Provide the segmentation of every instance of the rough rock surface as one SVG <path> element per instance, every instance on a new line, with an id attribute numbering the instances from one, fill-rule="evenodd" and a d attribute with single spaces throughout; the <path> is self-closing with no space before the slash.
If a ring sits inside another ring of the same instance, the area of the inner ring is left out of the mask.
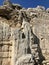
<path id="1" fill-rule="evenodd" d="M 5 0 L 2 6 L 0 6 L 0 65 L 49 65 L 49 8 L 46 9 L 42 6 L 38 6 L 35 8 L 30 8 L 26 9 L 21 6 L 22 5 L 16 4 L 12 4 L 9 0 Z"/>

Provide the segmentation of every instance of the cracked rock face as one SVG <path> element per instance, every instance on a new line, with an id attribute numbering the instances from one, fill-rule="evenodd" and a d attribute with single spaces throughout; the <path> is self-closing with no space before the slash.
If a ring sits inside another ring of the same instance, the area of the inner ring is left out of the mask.
<path id="1" fill-rule="evenodd" d="M 44 64 L 48 65 L 49 63 L 49 8 L 45 9 L 46 8 L 42 6 L 38 6 L 35 8 L 30 8 L 26 9 L 21 6 L 22 5 L 16 4 L 12 4 L 9 0 L 5 0 L 2 6 L 0 6 L 0 65 L 46 65 Z"/>

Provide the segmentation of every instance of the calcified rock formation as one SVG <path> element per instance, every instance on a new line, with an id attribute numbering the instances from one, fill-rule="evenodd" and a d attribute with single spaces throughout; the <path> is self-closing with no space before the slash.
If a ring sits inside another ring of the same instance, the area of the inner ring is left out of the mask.
<path id="1" fill-rule="evenodd" d="M 41 6 L 37 6 L 36 8 L 30 8 L 26 9 L 22 7 L 20 6 L 22 5 L 16 4 L 12 4 L 9 0 L 5 0 L 2 6 L 0 6 L 0 65 L 49 65 L 49 8 L 47 9 L 45 9 L 45 8 Z"/>

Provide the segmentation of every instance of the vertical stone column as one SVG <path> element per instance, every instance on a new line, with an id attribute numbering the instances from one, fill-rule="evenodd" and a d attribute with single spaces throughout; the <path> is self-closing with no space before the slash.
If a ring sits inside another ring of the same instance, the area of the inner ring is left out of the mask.
<path id="1" fill-rule="evenodd" d="M 14 38 L 15 40 L 14 34 L 14 30 L 15 29 L 11 28 L 11 32 L 12 42 L 12 54 L 11 65 L 15 65 L 15 60 L 14 49 L 15 42 Z"/>
<path id="2" fill-rule="evenodd" d="M 10 28 L 8 24 L 2 22 L 2 21 L 1 19 L 0 26 L 0 65 L 10 65 L 11 59 L 11 49 L 10 49 L 12 45 L 11 42 L 10 38 L 11 36 L 11 32 Z M 5 61 L 6 61 L 6 62 L 5 63 Z"/>
<path id="3" fill-rule="evenodd" d="M 18 52 L 20 40 L 19 37 L 20 39 L 19 34 L 19 29 L 16 29 L 12 28 L 11 30 L 12 42 L 13 43 L 12 46 L 12 56 L 11 65 L 15 65 L 18 57 Z"/>

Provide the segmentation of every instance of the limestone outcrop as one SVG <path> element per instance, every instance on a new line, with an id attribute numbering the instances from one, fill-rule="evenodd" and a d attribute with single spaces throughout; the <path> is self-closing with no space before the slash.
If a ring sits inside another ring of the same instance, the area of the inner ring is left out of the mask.
<path id="1" fill-rule="evenodd" d="M 30 8 L 26 9 L 22 7 L 22 6 L 18 4 L 14 4 L 9 1 L 11 0 L 5 0 L 2 6 L 0 6 L 0 65 L 49 65 L 49 8 L 45 9 L 46 8 L 42 6 L 38 6 L 35 8 Z"/>

